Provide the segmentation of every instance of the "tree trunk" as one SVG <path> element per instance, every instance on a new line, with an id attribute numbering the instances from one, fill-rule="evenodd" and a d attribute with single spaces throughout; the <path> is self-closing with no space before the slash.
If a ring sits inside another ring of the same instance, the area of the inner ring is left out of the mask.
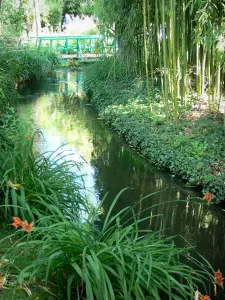
<path id="1" fill-rule="evenodd" d="M 41 32 L 41 24 L 40 13 L 39 0 L 33 0 L 34 17 L 34 31 L 37 36 L 39 36 Z"/>

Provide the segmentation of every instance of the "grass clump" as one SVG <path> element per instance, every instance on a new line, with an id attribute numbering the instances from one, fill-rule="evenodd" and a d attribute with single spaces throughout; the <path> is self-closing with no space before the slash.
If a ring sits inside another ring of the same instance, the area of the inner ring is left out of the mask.
<path id="1" fill-rule="evenodd" d="M 84 80 L 84 89 L 88 94 L 99 113 L 113 128 L 123 135 L 130 144 L 152 161 L 161 166 L 168 168 L 175 173 L 180 175 L 191 184 L 203 187 L 203 193 L 209 192 L 213 194 L 212 200 L 217 203 L 224 201 L 225 191 L 225 171 L 224 167 L 225 161 L 224 151 L 225 145 L 224 138 L 224 124 L 222 115 L 214 115 L 205 113 L 196 119 L 192 111 L 184 113 L 180 109 L 179 116 L 179 123 L 178 128 L 174 122 L 167 123 L 165 110 L 160 93 L 160 85 L 151 91 L 152 111 L 150 111 L 147 97 L 145 80 L 141 78 L 127 77 L 123 67 L 110 59 L 92 65 L 87 71 Z"/>
<path id="2" fill-rule="evenodd" d="M 0 114 L 8 106 L 13 105 L 18 98 L 18 94 L 16 88 L 18 84 L 26 81 L 33 80 L 38 80 L 47 73 L 51 71 L 53 67 L 59 63 L 59 60 L 57 54 L 51 51 L 45 49 L 41 49 L 26 47 L 18 49 L 14 49 L 13 51 L 5 50 L 1 50 L 0 57 Z"/>
<path id="3" fill-rule="evenodd" d="M 34 154 L 33 149 L 34 141 L 38 142 L 42 135 L 34 129 L 30 123 L 26 123 L 18 118 L 13 109 L 9 109 L 6 113 L 0 117 L 1 124 L 0 131 L 1 140 L 0 151 L 0 163 L 1 167 L 0 174 L 0 194 L 2 199 L 1 205 L 5 207 L 5 217 L 20 217 L 24 220 L 31 221 L 35 218 L 50 214 L 57 208 L 65 211 L 72 208 L 75 215 L 84 203 L 83 196 L 81 192 L 82 186 L 76 179 L 76 172 L 79 166 L 74 162 L 69 159 L 69 155 L 62 151 L 39 154 Z"/>
<path id="4" fill-rule="evenodd" d="M 172 239 L 163 237 L 159 233 L 148 230 L 141 230 L 139 226 L 144 220 L 138 220 L 131 208 L 127 208 L 116 215 L 112 215 L 112 209 L 119 198 L 118 194 L 106 216 L 103 224 L 96 226 L 100 208 L 89 211 L 88 218 L 84 223 L 74 219 L 69 220 L 65 218 L 59 222 L 55 218 L 55 222 L 48 227 L 43 227 L 37 222 L 34 231 L 12 245 L 13 249 L 5 253 L 5 258 L 9 257 L 15 269 L 14 256 L 17 262 L 25 256 L 21 251 L 29 246 L 29 253 L 37 253 L 36 259 L 27 259 L 29 263 L 27 267 L 23 268 L 17 267 L 18 272 L 18 284 L 28 280 L 28 284 L 34 280 L 44 280 L 44 283 L 57 282 L 61 299 L 66 299 L 63 295 L 67 294 L 67 299 L 147 299 L 148 297 L 156 299 L 191 299 L 198 285 L 204 286 L 204 280 L 208 280 L 208 270 L 202 264 L 202 270 L 194 271 L 193 268 L 181 262 L 181 257 L 185 258 L 191 249 L 176 248 Z M 128 223 L 123 221 L 124 217 L 128 212 L 134 215 Z M 190 258 L 188 259 L 196 265 L 195 261 Z"/>
<path id="5" fill-rule="evenodd" d="M 23 47 L 25 48 L 12 51 L 2 50 L 0 54 L 0 68 L 6 72 L 18 83 L 23 82 L 29 80 L 35 80 L 40 79 L 44 75 L 50 71 L 51 71 L 53 67 L 59 63 L 58 56 L 57 54 L 47 49 L 40 49 L 28 47 Z"/>
<path id="6" fill-rule="evenodd" d="M 0 113 L 1 115 L 1 111 L 5 109 L 9 104 L 14 102 L 18 99 L 18 95 L 15 89 L 15 84 L 10 75 L 5 73 L 0 67 Z"/>

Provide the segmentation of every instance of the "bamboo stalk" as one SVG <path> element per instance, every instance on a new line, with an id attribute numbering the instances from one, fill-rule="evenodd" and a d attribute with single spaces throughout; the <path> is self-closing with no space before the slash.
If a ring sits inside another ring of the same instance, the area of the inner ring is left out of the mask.
<path id="1" fill-rule="evenodd" d="M 148 59 L 147 44 L 147 40 L 146 25 L 147 21 L 146 23 L 146 0 L 143 0 L 143 16 L 144 34 L 144 44 L 145 62 L 145 67 L 146 77 L 147 95 L 150 108 L 151 111 L 152 109 L 152 107 L 150 97 L 149 77 L 148 68 Z"/>
<path id="2" fill-rule="evenodd" d="M 168 77 L 168 61 L 166 39 L 165 18 L 166 19 L 165 0 L 162 0 L 162 11 L 161 15 L 162 19 L 162 28 L 163 38 L 162 36 L 163 42 L 163 54 L 164 72 L 164 94 L 166 106 L 166 116 L 168 122 L 170 110 L 169 108 L 168 93 L 169 85 L 168 87 L 169 82 Z"/>

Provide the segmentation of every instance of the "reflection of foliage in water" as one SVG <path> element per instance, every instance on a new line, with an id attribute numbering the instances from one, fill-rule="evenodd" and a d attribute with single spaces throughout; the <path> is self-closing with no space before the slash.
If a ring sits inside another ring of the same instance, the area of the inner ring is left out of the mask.
<path id="1" fill-rule="evenodd" d="M 90 162 L 91 158 L 94 154 L 95 148 L 94 150 L 93 142 L 97 143 L 97 132 L 94 126 L 90 126 L 88 112 L 85 108 L 85 101 L 80 101 L 72 95 L 70 96 L 60 94 L 62 95 L 44 95 L 39 98 L 35 103 L 35 110 L 34 115 L 35 121 L 41 129 L 54 130 L 56 127 L 60 134 L 66 138 L 67 143 L 75 144 L 79 151 L 81 155 L 83 155 L 86 161 Z M 105 141 L 110 139 L 110 135 L 105 135 L 104 138 Z M 101 152 L 103 149 L 101 146 Z"/>

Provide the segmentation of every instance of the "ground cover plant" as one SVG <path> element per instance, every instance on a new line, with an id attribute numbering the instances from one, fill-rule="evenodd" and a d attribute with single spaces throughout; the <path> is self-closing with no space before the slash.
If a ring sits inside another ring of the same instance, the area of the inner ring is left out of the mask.
<path id="1" fill-rule="evenodd" d="M 128 143 L 154 162 L 161 166 L 168 168 L 175 173 L 180 175 L 191 184 L 203 187 L 203 193 L 208 193 L 212 194 L 209 201 L 219 202 L 224 200 L 225 194 L 225 171 L 224 167 L 225 161 L 224 148 L 225 150 L 224 133 L 224 123 L 222 114 L 198 113 L 190 110 L 192 104 L 190 100 L 189 110 L 183 112 L 182 108 L 178 107 L 179 115 L 179 124 L 177 127 L 176 122 L 166 122 L 166 114 L 160 90 L 160 85 L 150 92 L 152 103 L 152 110 L 149 109 L 147 97 L 146 82 L 143 77 L 136 78 L 130 74 L 126 76 L 126 72 L 123 64 L 117 63 L 110 59 L 91 66 L 87 71 L 83 83 L 85 92 L 90 96 L 91 101 L 95 106 L 102 117 L 114 128 L 125 137 Z"/>

